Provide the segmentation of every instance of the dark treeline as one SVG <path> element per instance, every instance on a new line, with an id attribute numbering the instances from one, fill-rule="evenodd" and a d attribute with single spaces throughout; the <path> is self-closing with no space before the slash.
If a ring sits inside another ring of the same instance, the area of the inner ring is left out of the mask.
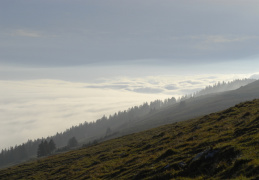
<path id="1" fill-rule="evenodd" d="M 219 82 L 215 84 L 212 86 L 208 86 L 204 89 L 193 94 L 194 97 L 201 96 L 199 95 L 204 95 L 212 93 L 224 92 L 225 91 L 234 90 L 242 86 L 244 86 L 255 81 L 254 79 L 238 79 L 233 81 L 227 82 L 227 83 L 223 81 L 222 83 Z"/>
<path id="2" fill-rule="evenodd" d="M 107 137 L 119 131 L 123 131 L 123 129 L 133 125 L 146 116 L 151 114 L 161 109 L 172 105 L 180 101 L 190 98 L 202 95 L 236 89 L 243 86 L 248 84 L 256 80 L 246 79 L 241 80 L 237 80 L 230 82 L 226 83 L 224 82 L 215 84 L 215 85 L 206 87 L 206 88 L 198 92 L 188 95 L 182 97 L 177 100 L 173 97 L 165 100 L 158 100 L 148 103 L 146 102 L 139 106 L 135 106 L 128 109 L 129 110 L 120 111 L 108 117 L 104 116 L 101 118 L 94 122 L 85 122 L 76 126 L 73 126 L 62 133 L 58 133 L 54 136 L 35 140 L 34 141 L 28 139 L 27 143 L 7 149 L 3 149 L 0 154 L 0 167 L 6 166 L 25 161 L 31 158 L 35 158 L 38 156 L 44 156 L 49 154 L 55 150 L 48 151 L 42 150 L 39 155 L 39 148 L 44 149 L 42 143 L 46 145 L 47 142 L 53 141 L 57 152 L 64 150 L 68 150 L 72 148 L 71 143 L 71 139 L 78 141 L 76 144 L 81 145 L 90 144 L 96 142 L 96 140 L 102 138 Z"/>
<path id="3" fill-rule="evenodd" d="M 40 157 L 49 155 L 54 152 L 54 151 L 56 148 L 56 146 L 52 138 L 48 143 L 47 140 L 42 141 L 44 140 L 42 140 L 38 147 L 37 153 L 37 157 Z"/>
<path id="4" fill-rule="evenodd" d="M 94 122 L 85 122 L 77 126 L 73 126 L 69 129 L 62 133 L 58 133 L 52 137 L 58 147 L 66 146 L 68 139 L 74 137 L 82 143 L 86 143 L 90 141 L 93 141 L 97 138 L 103 137 L 113 133 L 115 129 L 126 126 L 127 124 L 136 122 L 144 116 L 155 111 L 164 107 L 169 106 L 177 102 L 173 96 L 172 98 L 164 100 L 165 101 L 158 100 L 148 103 L 144 103 L 140 106 L 136 106 L 124 111 L 120 111 L 108 117 L 104 116 L 101 118 Z"/>
<path id="5" fill-rule="evenodd" d="M 210 85 L 199 91 L 181 97 L 176 101 L 180 101 L 185 100 L 189 98 L 195 97 L 203 95 L 211 94 L 212 93 L 216 93 L 233 90 L 240 88 L 242 86 L 244 86 L 253 82 L 257 80 L 254 79 L 239 79 L 228 82 L 220 82 L 216 83 L 213 85 L 212 86 Z"/>

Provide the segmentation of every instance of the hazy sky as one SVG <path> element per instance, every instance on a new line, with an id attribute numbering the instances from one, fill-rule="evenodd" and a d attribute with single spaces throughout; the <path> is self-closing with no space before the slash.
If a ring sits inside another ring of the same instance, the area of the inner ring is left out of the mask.
<path id="1" fill-rule="evenodd" d="M 243 61 L 250 59 L 257 62 L 259 45 L 259 2 L 254 0 L 154 0 L 36 0 L 9 0 L 0 2 L 0 48 L 0 63 L 7 64 L 51 67 L 58 66 L 92 65 L 136 64 L 165 65 L 170 65 L 203 64 L 210 64 L 215 62 L 228 62 Z"/>
<path id="2" fill-rule="evenodd" d="M 258 73 L 259 61 L 259 0 L 124 0 L 1 0 L 0 5 L 0 106 L 0 149 L 26 140 L 54 134 L 86 120 L 92 121 L 101 116 L 147 101 L 186 94 L 200 89 L 207 85 L 223 80 L 227 81 L 237 78 L 246 78 Z"/>

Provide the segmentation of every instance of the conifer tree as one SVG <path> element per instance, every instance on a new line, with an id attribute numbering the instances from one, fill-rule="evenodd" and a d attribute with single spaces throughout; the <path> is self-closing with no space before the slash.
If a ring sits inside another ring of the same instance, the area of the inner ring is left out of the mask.
<path id="1" fill-rule="evenodd" d="M 56 146 L 53 140 L 54 139 L 51 139 L 48 146 L 49 146 L 50 153 L 52 153 L 56 148 Z"/>
<path id="2" fill-rule="evenodd" d="M 44 142 L 44 155 L 46 155 L 50 154 L 50 150 L 49 145 L 46 139 Z"/>
<path id="3" fill-rule="evenodd" d="M 45 155 L 50 155 L 56 148 L 56 146 L 53 140 L 51 139 L 49 143 L 48 144 L 47 140 L 44 141 L 42 140 L 38 147 L 37 154 L 38 157 L 47 156 Z"/>
<path id="4" fill-rule="evenodd" d="M 45 151 L 44 144 L 43 140 L 42 140 L 38 147 L 37 153 L 37 157 L 41 157 L 45 155 Z"/>
<path id="5" fill-rule="evenodd" d="M 70 147 L 75 147 L 79 144 L 78 143 L 75 137 L 71 137 L 73 138 L 69 139 L 68 144 L 67 146 Z"/>

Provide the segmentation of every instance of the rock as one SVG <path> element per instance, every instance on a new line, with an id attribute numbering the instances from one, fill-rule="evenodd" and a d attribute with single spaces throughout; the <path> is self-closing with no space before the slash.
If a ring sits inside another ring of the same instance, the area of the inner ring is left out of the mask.
<path id="1" fill-rule="evenodd" d="M 165 166 L 164 169 L 166 169 L 170 168 L 170 164 L 169 164 Z"/>
<path id="2" fill-rule="evenodd" d="M 181 162 L 177 164 L 179 165 L 178 166 L 182 168 L 186 166 L 187 164 L 185 162 Z"/>

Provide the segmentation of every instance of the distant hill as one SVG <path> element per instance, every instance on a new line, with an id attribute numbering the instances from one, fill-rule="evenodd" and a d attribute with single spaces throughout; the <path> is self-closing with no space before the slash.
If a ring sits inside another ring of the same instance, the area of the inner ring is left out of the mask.
<path id="1" fill-rule="evenodd" d="M 247 101 L 259 98 L 259 79 L 245 86 L 243 86 L 235 90 L 218 93 L 214 93 L 200 96 L 187 99 L 160 110 L 152 114 L 150 114 L 144 118 L 133 124 L 123 131 L 126 135 L 131 132 L 136 132 L 136 129 L 140 131 L 159 126 L 160 125 L 172 123 L 181 121 L 200 116 L 219 111 L 230 107 L 241 102 Z"/>
<path id="2" fill-rule="evenodd" d="M 148 103 L 143 103 L 142 105 L 129 108 L 128 110 L 120 111 L 108 117 L 104 116 L 95 122 L 88 123 L 86 122 L 68 129 L 64 132 L 46 138 L 34 140 L 30 140 L 27 142 L 17 146 L 2 150 L 0 154 L 0 167 L 10 166 L 25 161 L 32 158 L 36 158 L 39 145 L 43 140 L 50 141 L 52 138 L 58 148 L 58 152 L 66 151 L 70 149 L 67 146 L 69 139 L 74 137 L 79 141 L 79 146 L 88 146 L 94 143 L 145 130 L 163 125 L 196 117 L 224 109 L 243 101 L 251 100 L 255 98 L 259 98 L 259 93 L 257 90 L 259 86 L 253 79 L 245 79 L 241 80 L 236 80 L 229 82 L 225 82 L 219 83 L 209 86 L 198 92 L 184 96 L 177 100 L 173 97 L 165 100 L 158 100 Z M 237 90 L 235 90 L 221 93 L 223 91 L 235 89 L 240 87 L 245 86 Z"/>
<path id="3" fill-rule="evenodd" d="M 41 159 L 9 168 L 0 170 L 0 179 L 6 180 L 13 179 L 251 179 L 255 180 L 259 178 L 259 99 L 247 102 L 241 103 L 218 113 L 214 113 L 198 118 L 162 126 L 157 128 L 107 141 L 88 147 Z M 251 94 L 253 88 L 258 82 L 255 84 L 239 89 L 239 93 L 251 90 Z"/>
<path id="4" fill-rule="evenodd" d="M 227 91 L 234 90 L 240 88 L 242 86 L 246 86 L 246 85 L 251 83 L 257 80 L 253 79 L 238 79 L 228 82 L 219 82 L 213 85 L 208 86 L 201 90 L 192 94 L 193 97 L 195 97 L 208 94 L 217 93 Z"/>

